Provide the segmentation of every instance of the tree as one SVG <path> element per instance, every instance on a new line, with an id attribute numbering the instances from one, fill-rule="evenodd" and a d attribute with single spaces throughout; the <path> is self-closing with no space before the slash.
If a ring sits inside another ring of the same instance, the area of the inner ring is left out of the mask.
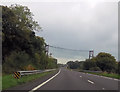
<path id="1" fill-rule="evenodd" d="M 72 62 L 74 61 L 71 61 L 67 62 L 68 67 L 72 69 L 76 69 L 80 67 L 79 62 L 78 61 Z"/>
<path id="2" fill-rule="evenodd" d="M 90 59 L 86 59 L 86 60 L 83 64 L 83 66 L 85 70 L 89 70 L 90 68 L 97 67 L 96 62 L 94 62 Z"/>
<path id="3" fill-rule="evenodd" d="M 98 67 L 101 67 L 99 68 L 103 71 L 111 72 L 115 72 L 116 66 L 116 61 L 114 57 L 115 56 L 110 55 L 112 54 L 102 52 L 100 53 L 96 56 L 96 63 Z"/>
<path id="4" fill-rule="evenodd" d="M 16 23 L 17 19 L 14 13 L 7 7 L 2 6 L 2 26 L 3 24 L 2 29 L 2 39 L 3 37 L 2 44 L 2 56 L 3 60 L 2 60 L 4 64 L 4 57 L 10 54 L 11 51 L 15 48 L 15 44 L 13 43 L 15 43 L 14 38 L 15 40 L 16 33 L 18 29 L 16 26 Z"/>
<path id="5" fill-rule="evenodd" d="M 14 13 L 17 17 L 18 21 L 19 21 L 17 26 L 23 29 L 24 30 L 31 30 L 31 31 L 35 30 L 39 31 L 41 28 L 38 23 L 38 22 L 33 19 L 34 14 L 33 16 L 32 11 L 31 13 L 29 8 L 28 10 L 28 7 L 16 4 L 13 5 L 11 5 L 10 8 Z"/>
<path id="6" fill-rule="evenodd" d="M 117 62 L 117 66 L 116 73 L 118 73 L 120 76 L 120 61 Z"/>
<path id="7" fill-rule="evenodd" d="M 17 70 L 36 69 L 46 69 L 48 66 L 52 68 L 55 68 L 57 64 L 57 61 L 54 59 L 50 59 L 45 53 L 45 43 L 46 45 L 44 38 L 36 36 L 35 33 L 35 31 L 37 31 L 41 29 L 41 28 L 37 22 L 33 19 L 33 15 L 30 11 L 26 6 L 17 5 L 13 5 L 9 7 L 2 6 L 2 22 L 3 26 L 2 31 L 2 61 L 4 72 L 8 73 L 8 69 L 9 71 L 10 69 L 9 73 Z"/>

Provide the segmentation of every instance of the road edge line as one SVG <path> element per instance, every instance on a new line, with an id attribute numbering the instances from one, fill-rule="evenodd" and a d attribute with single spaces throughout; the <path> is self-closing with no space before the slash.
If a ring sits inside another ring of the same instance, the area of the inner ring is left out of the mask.
<path id="1" fill-rule="evenodd" d="M 61 70 L 60 68 L 59 72 L 47 80 L 36 87 L 29 91 L 29 92 L 33 92 L 41 87 L 47 83 L 58 75 L 61 71 Z"/>

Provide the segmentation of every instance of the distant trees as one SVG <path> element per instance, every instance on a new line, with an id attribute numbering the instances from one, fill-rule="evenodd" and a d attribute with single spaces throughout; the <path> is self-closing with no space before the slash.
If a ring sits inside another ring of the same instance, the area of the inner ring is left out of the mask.
<path id="1" fill-rule="evenodd" d="M 85 70 L 98 71 L 102 71 L 100 70 L 108 72 L 111 73 L 109 72 L 116 73 L 120 73 L 120 62 L 117 62 L 115 58 L 113 57 L 115 56 L 110 55 L 112 54 L 102 52 L 100 53 L 95 57 L 94 57 L 91 59 L 87 59 L 84 61 L 80 62 L 76 64 L 75 62 L 71 61 L 67 63 L 70 69 L 71 67 L 73 69 L 74 66 L 74 69 L 79 68 Z"/>
<path id="2" fill-rule="evenodd" d="M 78 61 L 72 62 L 74 61 L 69 61 L 68 63 L 67 61 L 67 66 L 68 64 L 69 68 L 74 69 L 76 69 L 80 67 L 80 65 Z"/>
<path id="3" fill-rule="evenodd" d="M 53 58 L 48 57 L 45 52 L 45 43 L 46 45 L 44 38 L 36 36 L 35 33 L 35 31 L 39 31 L 41 28 L 38 23 L 38 22 L 33 19 L 33 15 L 28 8 L 29 7 L 18 5 L 13 5 L 9 7 L 5 6 L 2 6 L 2 27 L 3 25 L 2 32 L 2 56 L 3 72 L 8 73 L 10 73 L 17 70 L 37 69 L 55 68 L 57 67 L 57 60 L 56 60 Z"/>
<path id="4" fill-rule="evenodd" d="M 88 59 L 84 62 L 83 67 L 83 69 L 88 70 L 90 70 L 90 68 L 97 67 L 96 62 L 91 61 L 93 60 Z"/>

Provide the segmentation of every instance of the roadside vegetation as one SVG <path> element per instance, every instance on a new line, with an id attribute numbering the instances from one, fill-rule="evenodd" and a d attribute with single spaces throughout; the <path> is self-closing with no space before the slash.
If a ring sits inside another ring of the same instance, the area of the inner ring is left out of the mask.
<path id="1" fill-rule="evenodd" d="M 50 72 L 46 72 L 38 74 L 29 75 L 23 76 L 19 79 L 15 79 L 13 76 L 13 74 L 5 75 L 2 77 L 2 90 L 3 90 L 19 85 L 24 84 L 24 83 L 32 81 L 45 76 L 55 72 L 56 71 L 52 71 Z"/>
<path id="2" fill-rule="evenodd" d="M 103 72 L 99 73 L 91 72 L 86 72 L 88 73 L 98 75 L 108 77 L 119 79 L 120 79 L 120 75 L 115 73 L 111 73 Z"/>
<path id="3" fill-rule="evenodd" d="M 21 70 L 27 70 L 44 69 L 57 68 L 57 59 L 53 58 L 46 54 L 46 43 L 43 37 L 36 36 L 35 32 L 37 31 L 41 31 L 42 28 L 39 26 L 38 22 L 34 20 L 33 15 L 33 14 L 28 7 L 20 5 L 12 5 L 9 7 L 5 6 L 1 6 L 2 8 L 2 68 L 4 74 L 10 74 L 16 71 Z"/>
<path id="4" fill-rule="evenodd" d="M 95 74 L 103 76 L 115 78 L 120 79 L 120 62 L 117 62 L 115 58 L 115 57 L 108 53 L 102 52 L 100 52 L 97 56 L 90 59 L 86 59 L 85 61 L 71 61 L 67 62 L 68 68 L 73 69 L 77 69 L 79 71 L 83 71 L 84 73 L 84 70 L 88 70 L 89 72 L 87 73 Z M 101 73 L 97 73 L 93 71 L 102 71 Z"/>

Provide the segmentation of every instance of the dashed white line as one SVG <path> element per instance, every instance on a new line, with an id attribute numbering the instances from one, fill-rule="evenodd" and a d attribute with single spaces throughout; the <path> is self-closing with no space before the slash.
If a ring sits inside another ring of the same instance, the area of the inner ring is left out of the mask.
<path id="1" fill-rule="evenodd" d="M 82 77 L 81 75 L 80 77 Z"/>
<path id="2" fill-rule="evenodd" d="M 104 90 L 105 90 L 105 88 L 101 88 Z"/>
<path id="3" fill-rule="evenodd" d="M 93 84 L 95 83 L 89 80 L 88 81 L 89 83 Z"/>
<path id="4" fill-rule="evenodd" d="M 47 83 L 58 75 L 61 71 L 61 70 L 60 68 L 59 72 L 52 77 L 50 78 L 46 81 L 34 88 L 30 91 L 28 92 L 33 92 L 41 87 Z"/>

